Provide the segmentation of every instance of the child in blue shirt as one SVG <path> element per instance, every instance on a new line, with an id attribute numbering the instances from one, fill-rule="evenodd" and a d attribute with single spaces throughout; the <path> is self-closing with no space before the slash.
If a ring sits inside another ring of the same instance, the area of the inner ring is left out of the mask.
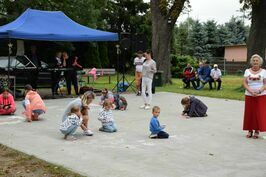
<path id="1" fill-rule="evenodd" d="M 169 137 L 169 136 L 170 135 L 162 130 L 166 127 L 165 126 L 161 126 L 158 120 L 158 117 L 160 113 L 160 107 L 156 106 L 154 106 L 152 110 L 153 117 L 151 119 L 150 124 L 150 128 L 149 126 L 151 133 L 150 138 L 154 138 L 165 139 Z"/>

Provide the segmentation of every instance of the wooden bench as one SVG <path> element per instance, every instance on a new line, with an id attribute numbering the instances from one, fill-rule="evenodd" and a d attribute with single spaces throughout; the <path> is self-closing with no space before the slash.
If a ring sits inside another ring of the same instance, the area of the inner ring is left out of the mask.
<path id="1" fill-rule="evenodd" d="M 111 82 L 111 75 L 115 75 L 116 73 L 116 72 L 115 68 L 99 68 L 98 70 L 97 68 L 96 75 L 97 77 L 101 77 L 107 75 L 109 78 L 109 85 Z M 81 76 L 84 77 L 88 77 L 88 83 L 90 83 L 90 77 L 92 77 L 94 76 L 90 74 L 89 73 L 91 69 L 84 69 L 85 72 L 86 73 Z M 93 77 L 93 82 L 94 82 L 94 78 Z"/>

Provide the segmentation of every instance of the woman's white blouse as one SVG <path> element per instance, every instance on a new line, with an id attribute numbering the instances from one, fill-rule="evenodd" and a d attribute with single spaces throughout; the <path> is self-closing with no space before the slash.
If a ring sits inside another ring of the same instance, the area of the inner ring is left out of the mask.
<path id="1" fill-rule="evenodd" d="M 259 73 L 253 74 L 251 73 L 250 69 L 246 69 L 244 75 L 244 76 L 246 79 L 248 85 L 251 89 L 255 91 L 259 91 L 259 90 L 263 85 L 263 80 L 266 79 L 266 70 L 264 69 L 262 69 Z M 264 90 L 262 93 L 258 94 L 259 96 L 262 95 L 266 95 L 266 91 Z M 245 94 L 245 95 L 252 96 L 246 89 Z"/>

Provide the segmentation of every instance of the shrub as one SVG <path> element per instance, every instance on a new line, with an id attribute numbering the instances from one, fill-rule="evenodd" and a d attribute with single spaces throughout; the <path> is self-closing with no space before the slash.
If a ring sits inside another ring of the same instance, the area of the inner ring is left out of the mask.
<path id="1" fill-rule="evenodd" d="M 171 70 L 172 77 L 177 78 L 179 78 L 183 76 L 183 71 L 187 64 L 188 63 L 190 63 L 194 68 L 195 70 L 198 67 L 197 60 L 194 58 L 190 56 L 182 56 L 174 55 L 170 55 L 171 59 L 171 65 L 172 63 Z"/>
<path id="2" fill-rule="evenodd" d="M 242 76 L 244 72 L 242 71 L 244 70 L 237 70 L 236 74 L 239 76 Z"/>

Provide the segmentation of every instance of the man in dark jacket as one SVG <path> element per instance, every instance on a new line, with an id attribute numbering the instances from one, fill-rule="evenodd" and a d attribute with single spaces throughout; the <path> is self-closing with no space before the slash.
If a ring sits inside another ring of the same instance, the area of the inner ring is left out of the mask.
<path id="1" fill-rule="evenodd" d="M 208 107 L 200 100 L 196 98 L 193 96 L 188 96 L 190 97 L 185 97 L 181 100 L 181 104 L 184 106 L 184 110 L 182 114 L 182 115 L 186 115 L 190 117 L 203 117 L 207 116 L 206 112 L 207 112 Z"/>

